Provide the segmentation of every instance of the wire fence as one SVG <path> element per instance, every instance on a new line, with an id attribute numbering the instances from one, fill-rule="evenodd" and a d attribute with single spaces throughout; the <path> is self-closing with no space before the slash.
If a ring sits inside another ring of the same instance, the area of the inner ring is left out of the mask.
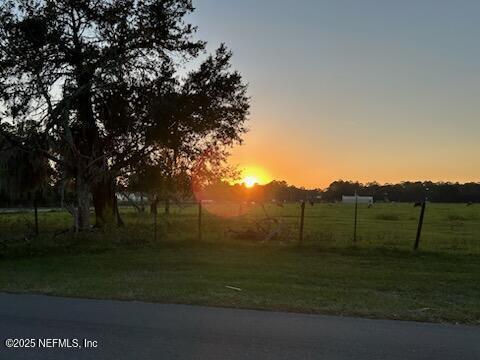
<path id="1" fill-rule="evenodd" d="M 411 203 L 377 203 L 373 205 L 358 204 L 355 222 L 355 204 L 331 203 L 262 203 L 204 202 L 200 211 L 197 205 L 185 205 L 172 208 L 168 225 L 182 227 L 187 231 L 193 231 L 194 227 L 187 225 L 189 221 L 194 222 L 199 213 L 202 220 L 197 230 L 199 239 L 222 240 L 237 240 L 257 242 L 275 242 L 307 246 L 313 244 L 337 246 L 359 246 L 407 249 L 414 249 L 417 240 L 419 249 L 430 251 L 440 251 L 470 253 L 480 253 L 480 206 L 461 204 L 425 203 L 424 216 L 420 233 L 419 228 L 422 206 L 415 206 Z"/>
<path id="2" fill-rule="evenodd" d="M 403 249 L 413 249 L 417 238 L 421 209 L 410 203 L 392 203 L 358 204 L 355 223 L 355 204 L 333 203 L 270 203 L 204 201 L 200 204 L 192 202 L 171 205 L 167 215 L 160 206 L 156 217 L 147 208 L 143 213 L 131 206 L 121 206 L 120 211 L 126 227 L 115 231 L 116 236 L 143 242 L 186 240 L 206 242 L 233 242 L 267 243 L 297 246 L 372 247 Z M 419 239 L 419 250 L 456 253 L 480 254 L 480 205 L 433 203 L 426 203 L 422 229 Z M 0 243 L 14 239 L 34 239 L 35 222 L 32 209 L 0 209 Z M 59 208 L 43 208 L 38 211 L 39 236 L 69 236 L 68 230 L 71 220 L 68 214 Z M 108 232 L 104 232 L 102 236 L 108 236 Z"/>

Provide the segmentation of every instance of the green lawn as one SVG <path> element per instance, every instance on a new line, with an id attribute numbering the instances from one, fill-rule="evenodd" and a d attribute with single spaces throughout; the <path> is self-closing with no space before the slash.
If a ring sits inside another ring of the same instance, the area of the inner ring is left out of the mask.
<path id="1" fill-rule="evenodd" d="M 70 234 L 53 235 L 69 225 L 69 217 L 63 213 L 44 213 L 40 215 L 41 235 L 26 242 L 20 240 L 29 235 L 25 227 L 31 214 L 0 214 L 0 239 L 9 241 L 2 248 L 3 257 L 0 261 L 0 291 L 33 292 L 58 295 L 181 303 L 350 315 L 385 318 L 456 322 L 480 324 L 480 220 L 477 206 L 428 204 L 420 252 L 414 253 L 411 249 L 414 240 L 419 209 L 407 204 L 377 204 L 371 209 L 362 206 L 359 210 L 358 243 L 352 244 L 353 220 L 353 207 L 346 205 L 306 205 L 305 240 L 301 247 L 297 246 L 299 205 L 292 204 L 281 208 L 272 204 L 266 207 L 267 214 L 278 219 L 282 233 L 279 241 L 263 243 L 237 239 L 230 230 L 252 229 L 266 215 L 258 205 L 239 210 L 247 212 L 243 216 L 226 219 L 204 212 L 203 242 L 198 241 L 196 207 L 175 208 L 168 218 L 161 216 L 158 241 L 154 242 L 150 216 L 138 216 L 131 209 L 124 209 L 126 228 L 89 232 L 75 237 Z"/>

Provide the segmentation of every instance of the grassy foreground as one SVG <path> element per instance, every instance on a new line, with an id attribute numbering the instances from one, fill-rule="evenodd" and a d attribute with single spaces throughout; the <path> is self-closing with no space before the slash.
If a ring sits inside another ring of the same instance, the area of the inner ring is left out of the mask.
<path id="1" fill-rule="evenodd" d="M 151 301 L 156 302 L 181 303 L 330 314 L 355 315 L 366 317 L 480 324 L 480 256 L 477 243 L 469 238 L 470 231 L 454 235 L 455 228 L 448 224 L 448 218 L 454 219 L 456 226 L 476 219 L 473 215 L 461 214 L 458 207 L 454 216 L 437 214 L 440 222 L 446 222 L 443 228 L 453 232 L 425 239 L 426 250 L 416 253 L 410 250 L 411 240 L 396 243 L 395 220 L 384 220 L 386 229 L 376 230 L 387 234 L 388 226 L 393 227 L 392 234 L 384 237 L 363 238 L 354 246 L 347 241 L 349 232 L 345 230 L 345 239 L 316 236 L 311 229 L 314 220 L 306 218 L 306 240 L 302 247 L 286 242 L 261 244 L 234 240 L 222 235 L 229 222 L 241 220 L 219 220 L 215 217 L 206 215 L 204 241 L 200 243 L 196 240 L 194 208 L 172 215 L 169 220 L 162 219 L 159 242 L 151 242 L 151 229 L 146 227 L 149 219 L 138 220 L 138 215 L 131 213 L 125 214 L 127 225 L 125 229 L 94 233 L 73 238 L 68 234 L 52 237 L 54 230 L 67 224 L 69 218 L 63 213 L 42 214 L 43 231 L 49 233 L 36 239 L 26 249 L 18 245 L 17 250 L 0 258 L 0 291 L 17 292 L 30 292 L 79 297 Z M 14 225 L 18 215 L 0 213 L 0 229 L 10 229 L 10 236 L 3 230 L 0 237 L 10 238 L 19 225 Z M 385 219 L 403 218 L 401 211 L 390 210 Z M 434 251 L 430 250 L 436 239 L 441 246 Z M 381 224 L 381 216 L 373 214 L 372 218 Z M 462 236 L 463 241 L 453 241 L 457 236 Z M 385 239 L 393 239 L 390 246 Z"/>

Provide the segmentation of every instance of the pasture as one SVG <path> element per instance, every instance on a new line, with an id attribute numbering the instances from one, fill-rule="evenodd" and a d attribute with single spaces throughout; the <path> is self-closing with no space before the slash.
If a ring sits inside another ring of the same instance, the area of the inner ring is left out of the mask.
<path id="1" fill-rule="evenodd" d="M 306 203 L 305 212 L 303 245 L 333 248 L 345 248 L 349 247 L 409 250 L 413 247 L 417 229 L 420 210 L 409 203 L 379 203 L 370 208 L 364 204 L 358 205 L 357 242 L 353 244 L 354 204 L 311 204 Z M 71 224 L 71 218 L 67 213 L 56 210 L 39 212 L 40 236 L 33 237 L 33 213 L 22 210 L 0 214 L 0 241 L 10 243 L 9 248 L 24 248 L 22 239 L 28 238 L 30 251 L 67 246 L 71 243 L 83 243 L 95 246 L 101 244 L 106 246 L 122 243 L 134 245 L 154 242 L 153 217 L 147 212 L 140 214 L 130 207 L 121 207 L 121 213 L 127 227 L 119 229 L 113 228 L 72 236 L 67 230 Z M 204 203 L 202 210 L 202 243 L 234 243 L 239 242 L 294 246 L 299 245 L 300 203 L 290 203 L 279 206 L 275 204 L 243 204 L 224 202 L 220 203 Z M 419 251 L 455 254 L 480 254 L 480 205 L 428 203 L 426 210 Z M 198 206 L 194 204 L 172 206 L 169 216 L 162 213 L 163 209 L 159 208 L 157 241 L 181 242 L 198 240 Z"/>
<path id="2" fill-rule="evenodd" d="M 127 206 L 121 209 L 126 226 L 81 233 L 75 236 L 65 231 L 70 225 L 69 214 L 59 211 L 39 212 L 40 236 L 32 237 L 33 214 L 28 212 L 0 213 L 0 291 L 31 292 L 71 296 L 151 301 L 365 316 L 370 317 L 456 322 L 480 324 L 480 205 L 450 204 L 427 204 L 419 252 L 412 251 L 420 209 L 410 204 L 376 204 L 371 208 L 359 204 L 358 215 L 357 242 L 352 243 L 354 205 L 340 204 L 306 204 L 303 243 L 299 245 L 300 204 L 268 205 L 223 203 L 219 204 L 204 204 L 201 219 L 202 236 L 199 240 L 198 205 L 173 206 L 169 215 L 159 212 L 156 242 L 154 238 L 152 215 L 139 214 Z"/>

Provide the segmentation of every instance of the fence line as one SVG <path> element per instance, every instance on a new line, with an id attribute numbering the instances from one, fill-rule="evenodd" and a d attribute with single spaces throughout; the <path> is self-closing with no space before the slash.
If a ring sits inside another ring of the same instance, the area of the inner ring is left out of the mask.
<path id="1" fill-rule="evenodd" d="M 323 245 L 348 246 L 352 244 L 351 226 L 355 223 L 355 204 L 298 202 L 287 203 L 219 202 L 199 201 L 173 205 L 169 217 L 163 216 L 163 209 L 149 216 L 139 215 L 133 207 L 121 206 L 120 211 L 126 223 L 125 231 L 135 228 L 142 235 L 145 227 L 148 232 L 146 237 L 156 242 L 188 237 L 200 241 L 242 240 L 263 242 L 277 240 L 293 244 L 306 245 L 318 244 Z M 427 251 L 435 251 L 439 249 L 449 252 L 462 251 L 480 255 L 480 205 L 428 203 L 428 212 L 426 201 L 419 213 L 412 203 L 377 203 L 370 207 L 357 203 L 355 239 L 358 246 L 389 247 Z M 22 209 L 9 210 L 0 213 L 0 239 L 9 237 L 23 239 L 27 234 L 29 239 L 35 235 L 36 224 L 34 210 Z M 37 213 L 39 236 L 59 233 L 61 228 L 66 229 L 71 225 L 70 217 L 57 209 L 49 209 L 39 208 Z"/>

